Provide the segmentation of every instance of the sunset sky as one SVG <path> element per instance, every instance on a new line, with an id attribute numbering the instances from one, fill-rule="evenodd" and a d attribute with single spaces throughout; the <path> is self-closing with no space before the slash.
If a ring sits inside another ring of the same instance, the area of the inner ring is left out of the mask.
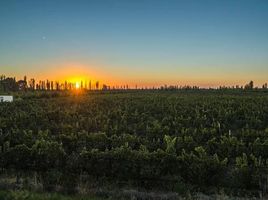
<path id="1" fill-rule="evenodd" d="M 124 84 L 143 86 L 158 86 L 163 84 L 194 85 L 205 87 L 211 86 L 244 84 L 251 80 L 260 85 L 268 81 L 268 0 L 232 0 L 228 1 L 216 0 L 131 0 L 9 0 L 0 0 L 0 74 L 22 78 L 25 74 L 30 78 L 61 80 L 76 80 L 80 79 L 99 80 L 111 85 Z"/>

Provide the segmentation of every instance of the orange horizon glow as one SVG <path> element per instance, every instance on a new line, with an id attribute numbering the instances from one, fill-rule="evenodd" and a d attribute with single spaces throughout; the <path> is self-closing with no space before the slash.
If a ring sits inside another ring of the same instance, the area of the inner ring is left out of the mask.
<path id="1" fill-rule="evenodd" d="M 76 90 L 81 88 L 81 83 L 83 84 L 83 88 L 89 88 L 90 82 L 93 89 L 95 86 L 96 82 L 99 82 L 100 89 L 103 85 L 103 84 L 107 85 L 111 87 L 119 88 L 122 86 L 127 86 L 132 89 L 139 88 L 151 88 L 156 87 L 154 88 L 160 87 L 165 85 L 188 86 L 198 86 L 201 88 L 216 88 L 220 86 L 232 87 L 237 85 L 241 86 L 245 86 L 250 80 L 211 80 L 207 80 L 205 79 L 201 80 L 190 78 L 189 79 L 185 78 L 178 78 L 178 80 L 144 80 L 146 79 L 135 81 L 136 80 L 114 79 L 98 79 L 97 77 L 89 76 L 83 76 L 73 75 L 75 76 L 55 77 L 55 76 L 44 78 L 43 76 L 40 78 L 32 76 L 27 76 L 28 82 L 32 78 L 36 78 L 36 84 L 40 80 L 46 81 L 47 80 L 55 82 L 59 82 L 60 84 L 64 84 L 65 82 L 73 84 Z M 261 87 L 266 81 L 255 81 L 253 78 L 254 86 Z M 19 80 L 23 79 L 23 76 L 16 76 L 16 79 Z"/>
<path id="2" fill-rule="evenodd" d="M 155 87 L 155 88 L 166 85 L 174 85 L 183 86 L 187 85 L 192 86 L 198 86 L 202 88 L 215 88 L 221 86 L 229 87 L 238 85 L 243 86 L 251 80 L 254 80 L 254 85 L 260 87 L 267 82 L 266 77 L 257 80 L 258 76 L 253 74 L 251 79 L 247 79 L 242 73 L 215 73 L 215 76 L 205 73 L 201 74 L 192 72 L 193 73 L 185 72 L 177 73 L 173 72 L 162 74 L 145 71 L 134 71 L 131 73 L 122 69 L 122 71 L 102 71 L 102 66 L 96 64 L 64 63 L 59 64 L 54 64 L 55 71 L 47 71 L 45 67 L 41 68 L 44 69 L 38 73 L 27 75 L 28 80 L 35 78 L 37 82 L 40 80 L 49 80 L 55 82 L 65 83 L 65 81 L 74 85 L 75 88 L 81 88 L 81 83 L 83 83 L 83 88 L 88 88 L 90 81 L 93 88 L 98 80 L 100 89 L 103 84 L 107 85 L 111 87 L 119 88 L 126 85 L 130 88 L 146 88 L 144 87 L 150 88 Z M 17 76 L 16 75 L 17 80 L 23 79 L 23 75 Z M 9 77 L 13 77 L 11 74 Z"/>

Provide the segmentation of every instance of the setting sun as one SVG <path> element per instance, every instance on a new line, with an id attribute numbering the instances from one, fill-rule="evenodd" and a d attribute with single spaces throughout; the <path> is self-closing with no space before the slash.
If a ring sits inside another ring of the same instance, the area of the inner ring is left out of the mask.
<path id="1" fill-rule="evenodd" d="M 80 85 L 77 81 L 75 85 L 76 89 L 79 89 L 80 87 Z"/>

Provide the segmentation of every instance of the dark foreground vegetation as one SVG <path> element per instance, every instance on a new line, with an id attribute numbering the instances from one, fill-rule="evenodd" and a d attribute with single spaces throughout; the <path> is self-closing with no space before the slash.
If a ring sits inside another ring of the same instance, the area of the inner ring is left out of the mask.
<path id="1" fill-rule="evenodd" d="M 74 195 L 70 196 L 62 195 L 55 193 L 39 193 L 26 191 L 22 190 L 23 191 L 0 191 L 0 200 L 101 200 L 101 199 L 94 197 L 87 197 L 78 195 Z"/>
<path id="2" fill-rule="evenodd" d="M 0 149 L 1 187 L 7 187 L 40 188 L 44 191 L 60 191 L 69 193 L 84 192 L 103 187 L 130 188 L 152 191 L 174 192 L 184 195 L 190 192 L 217 193 L 223 191 L 231 195 L 264 196 L 268 193 L 268 94 L 265 90 L 247 91 L 218 91 L 202 90 L 190 91 L 169 91 L 91 92 L 80 94 L 65 92 L 41 92 L 16 94 L 14 103 L 0 103 Z M 15 184 L 11 185 L 12 179 Z"/>

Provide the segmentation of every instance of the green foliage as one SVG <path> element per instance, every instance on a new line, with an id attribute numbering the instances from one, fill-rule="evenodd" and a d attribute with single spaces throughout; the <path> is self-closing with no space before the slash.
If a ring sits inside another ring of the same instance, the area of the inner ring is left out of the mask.
<path id="1" fill-rule="evenodd" d="M 172 138 L 171 136 L 167 135 L 165 135 L 164 139 L 166 146 L 166 152 L 169 153 L 175 153 L 176 151 L 175 147 L 177 138 L 176 137 Z"/>
<path id="2" fill-rule="evenodd" d="M 268 96 L 266 92 L 243 91 L 223 94 L 213 91 L 182 91 L 178 92 L 158 91 L 146 91 L 123 93 L 91 93 L 78 96 L 65 93 L 26 93 L 18 96 L 22 99 L 9 104 L 0 104 L 0 166 L 3 172 L 16 173 L 18 180 L 23 174 L 36 173 L 37 181 L 41 182 L 45 190 L 54 190 L 56 186 L 63 186 L 67 192 L 74 192 L 82 176 L 89 177 L 99 180 L 110 180 L 126 184 L 130 184 L 151 189 L 186 191 L 186 186 L 192 186 L 197 188 L 220 187 L 235 187 L 239 189 L 261 189 L 258 184 L 267 173 L 266 169 L 268 164 Z"/>
<path id="3" fill-rule="evenodd" d="M 70 196 L 66 196 L 55 193 L 36 193 L 25 191 L 0 191 L 0 200 L 100 200 L 100 199 L 96 197 Z"/>

